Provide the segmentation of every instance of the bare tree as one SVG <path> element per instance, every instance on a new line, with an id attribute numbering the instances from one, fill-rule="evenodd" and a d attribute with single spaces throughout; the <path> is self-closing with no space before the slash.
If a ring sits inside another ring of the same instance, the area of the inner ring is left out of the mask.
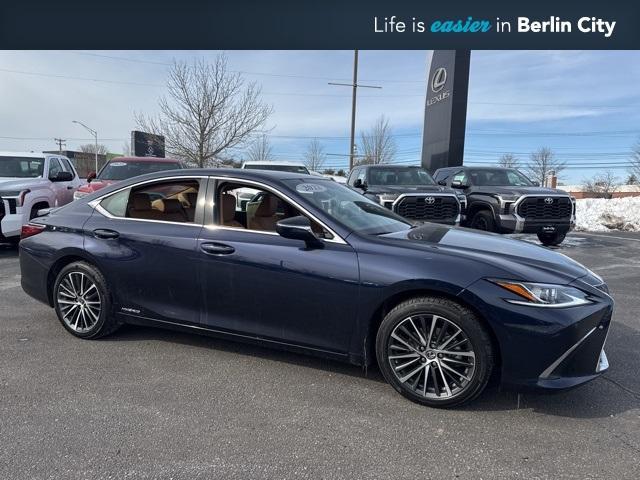
<path id="1" fill-rule="evenodd" d="M 597 174 L 590 179 L 584 180 L 582 186 L 584 192 L 588 193 L 597 198 L 604 198 L 611 199 L 614 191 L 620 184 L 619 180 L 611 171 L 607 171 L 601 174 Z"/>
<path id="2" fill-rule="evenodd" d="M 96 146 L 97 148 L 97 153 L 100 155 L 105 155 L 110 152 L 109 151 L 109 150 L 105 145 L 101 144 L 93 144 L 92 143 L 88 144 L 80 145 L 79 148 L 81 152 L 95 154 L 96 152 Z"/>
<path id="3" fill-rule="evenodd" d="M 547 147 L 543 147 L 531 154 L 529 163 L 526 166 L 526 172 L 531 179 L 537 182 L 541 185 L 544 185 L 545 180 L 551 172 L 555 172 L 556 176 L 566 168 L 566 163 L 558 160 L 551 149 Z"/>
<path id="4" fill-rule="evenodd" d="M 314 171 L 320 171 L 325 163 L 326 157 L 323 146 L 318 139 L 314 138 L 310 142 L 304 155 L 304 162 L 308 169 Z"/>
<path id="5" fill-rule="evenodd" d="M 635 179 L 640 178 L 640 140 L 633 146 L 630 161 L 630 166 L 629 171 L 630 175 L 633 175 Z"/>
<path id="6" fill-rule="evenodd" d="M 264 126 L 273 109 L 270 105 L 265 104 L 260 100 L 261 89 L 256 82 L 245 82 L 241 74 L 229 71 L 226 56 L 218 55 L 212 64 L 200 59 L 190 64 L 175 61 L 170 70 L 168 82 L 168 96 L 164 96 L 159 99 L 160 114 L 156 117 L 149 117 L 142 114 L 135 114 L 139 129 L 165 136 L 167 153 L 202 167 L 213 161 L 217 155 L 231 147 L 241 146 L 246 143 L 251 133 Z"/>
<path id="7" fill-rule="evenodd" d="M 272 147 L 266 135 L 262 135 L 253 143 L 252 143 L 247 152 L 247 161 L 258 161 L 262 162 L 274 160 L 272 149 Z"/>
<path id="8" fill-rule="evenodd" d="M 397 149 L 388 120 L 384 115 L 381 115 L 369 131 L 361 133 L 361 147 L 362 155 L 359 164 L 382 164 L 392 162 L 395 156 Z"/>
<path id="9" fill-rule="evenodd" d="M 129 142 L 123 142 L 122 147 L 122 155 L 125 156 L 131 156 L 131 147 Z"/>
<path id="10" fill-rule="evenodd" d="M 511 168 L 518 168 L 520 162 L 518 158 L 514 154 L 510 153 L 504 153 L 498 160 L 498 166 L 502 167 Z"/>

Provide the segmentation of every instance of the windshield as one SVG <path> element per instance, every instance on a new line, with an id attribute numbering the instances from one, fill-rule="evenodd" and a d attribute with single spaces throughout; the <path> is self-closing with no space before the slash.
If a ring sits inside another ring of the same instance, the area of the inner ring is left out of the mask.
<path id="1" fill-rule="evenodd" d="M 514 169 L 505 170 L 499 169 L 470 169 L 468 173 L 471 184 L 477 186 L 533 186 L 533 183 L 526 177 L 518 171 Z"/>
<path id="2" fill-rule="evenodd" d="M 246 169 L 253 169 L 262 170 L 279 171 L 295 173 L 309 174 L 308 170 L 305 166 L 289 165 L 265 164 L 245 164 L 243 168 Z"/>
<path id="3" fill-rule="evenodd" d="M 15 157 L 11 156 L 0 156 L 0 177 L 21 178 L 35 178 L 43 176 L 44 162 L 44 158 Z"/>
<path id="4" fill-rule="evenodd" d="M 338 222 L 350 229 L 362 234 L 372 234 L 376 235 L 410 229 L 411 224 L 398 215 L 345 186 L 331 180 L 315 179 L 310 180 L 302 179 L 283 180 L 288 186 L 317 207 L 324 211 Z"/>
<path id="5" fill-rule="evenodd" d="M 97 178 L 101 180 L 122 180 L 141 175 L 160 171 L 176 169 L 180 168 L 180 164 L 176 162 L 160 162 L 146 161 L 130 162 L 132 161 L 122 162 L 115 161 L 107 164 L 100 173 Z"/>
<path id="6" fill-rule="evenodd" d="M 391 186 L 422 185 L 435 185 L 435 182 L 428 172 L 421 168 L 390 168 L 386 167 L 384 168 L 371 168 L 369 173 L 370 185 Z"/>

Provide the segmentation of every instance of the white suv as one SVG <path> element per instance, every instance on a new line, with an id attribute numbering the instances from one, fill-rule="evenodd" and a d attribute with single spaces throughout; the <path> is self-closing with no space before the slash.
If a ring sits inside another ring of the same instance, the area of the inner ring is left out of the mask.
<path id="1" fill-rule="evenodd" d="M 69 159 L 63 155 L 23 152 L 0 152 L 0 241 L 18 241 L 21 231 L 21 227 L 37 214 L 37 210 L 61 206 L 72 201 L 74 192 L 82 183 L 75 169 Z"/>

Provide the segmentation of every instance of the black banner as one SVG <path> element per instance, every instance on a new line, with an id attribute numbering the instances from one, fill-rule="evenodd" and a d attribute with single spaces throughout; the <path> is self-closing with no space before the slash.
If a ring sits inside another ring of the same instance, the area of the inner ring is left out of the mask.
<path id="1" fill-rule="evenodd" d="M 227 0 L 137 1 L 107 0 L 89 2 L 82 0 L 6 0 L 0 3 L 0 49 L 250 49 L 354 49 L 524 49 L 640 49 L 640 2 L 627 0 L 567 2 L 540 0 L 536 2 L 481 2 L 466 0 L 438 3 L 422 0 L 385 1 L 303 0 Z"/>
<path id="2" fill-rule="evenodd" d="M 131 140 L 132 152 L 134 156 L 147 157 L 165 157 L 165 138 L 162 136 L 140 131 L 131 131 Z"/>

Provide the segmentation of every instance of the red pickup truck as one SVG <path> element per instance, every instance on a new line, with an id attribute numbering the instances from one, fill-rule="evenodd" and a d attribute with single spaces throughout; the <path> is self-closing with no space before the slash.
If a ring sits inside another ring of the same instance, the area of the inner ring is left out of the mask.
<path id="1" fill-rule="evenodd" d="M 166 170 L 186 168 L 183 163 L 176 159 L 152 157 L 115 157 L 107 162 L 97 174 L 94 172 L 89 173 L 86 184 L 78 188 L 74 194 L 74 201 L 109 185 L 125 179 L 149 173 Z"/>

